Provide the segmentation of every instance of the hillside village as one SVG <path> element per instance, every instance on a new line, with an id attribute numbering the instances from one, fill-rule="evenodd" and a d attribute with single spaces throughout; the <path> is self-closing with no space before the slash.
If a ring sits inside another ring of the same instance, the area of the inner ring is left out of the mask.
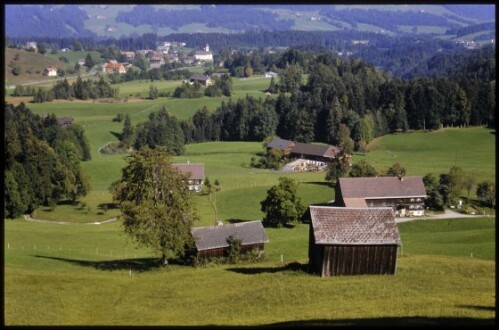
<path id="1" fill-rule="evenodd" d="M 495 321 L 496 224 L 495 119 L 495 22 L 488 11 L 495 6 L 463 5 L 278 5 L 211 5 L 99 5 L 8 5 L 5 51 L 4 291 L 6 325 L 216 326 L 297 327 L 435 325 L 493 325 Z"/>

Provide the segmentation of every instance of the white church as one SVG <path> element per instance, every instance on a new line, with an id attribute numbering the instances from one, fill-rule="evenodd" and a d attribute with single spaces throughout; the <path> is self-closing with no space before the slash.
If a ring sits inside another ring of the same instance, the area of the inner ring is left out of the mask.
<path id="1" fill-rule="evenodd" d="M 196 51 L 194 55 L 195 60 L 198 61 L 202 61 L 204 62 L 209 61 L 213 61 L 213 55 L 209 50 L 209 46 L 207 43 L 204 51 Z"/>

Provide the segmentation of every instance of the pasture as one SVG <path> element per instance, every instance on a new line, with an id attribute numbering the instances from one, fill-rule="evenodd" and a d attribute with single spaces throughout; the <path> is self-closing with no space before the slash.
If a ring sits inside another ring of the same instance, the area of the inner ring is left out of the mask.
<path id="1" fill-rule="evenodd" d="M 266 229 L 270 240 L 266 247 L 267 260 L 254 264 L 214 265 L 198 268 L 176 264 L 157 269 L 154 257 L 148 250 L 137 248 L 124 237 L 118 223 L 98 225 L 64 225 L 31 223 L 19 220 L 5 222 L 4 258 L 5 268 L 4 316 L 6 325 L 191 325 L 267 325 L 271 324 L 376 325 L 492 324 L 495 314 L 494 219 L 417 221 L 398 225 L 404 245 L 396 276 L 366 276 L 321 278 L 306 272 L 308 235 L 308 226 L 302 223 L 291 229 Z M 475 250 L 474 257 L 469 256 L 470 247 Z"/>
<path id="2" fill-rule="evenodd" d="M 129 114 L 134 125 L 147 119 L 148 114 L 163 106 L 178 118 L 187 119 L 205 104 L 211 112 L 226 98 L 204 98 L 189 100 L 166 98 L 148 100 L 131 97 L 127 102 L 62 101 L 27 105 L 32 111 L 41 115 L 73 116 L 84 128 L 91 147 L 92 160 L 81 164 L 91 180 L 92 191 L 76 205 L 62 203 L 52 211 L 42 208 L 36 211 L 35 218 L 51 220 L 55 223 L 34 223 L 20 219 L 4 221 L 5 325 L 170 325 L 174 326 L 231 325 L 376 325 L 493 324 L 495 315 L 495 218 L 484 218 L 406 222 L 398 225 L 403 243 L 395 276 L 366 276 L 323 278 L 307 273 L 309 228 L 307 224 L 297 224 L 294 228 L 266 229 L 270 241 L 265 248 L 266 260 L 254 264 L 212 265 L 198 268 L 176 264 L 163 268 L 157 268 L 155 256 L 147 249 L 138 247 L 124 236 L 119 221 L 98 225 L 91 223 L 117 217 L 119 210 L 105 206 L 111 203 L 110 184 L 120 177 L 125 155 L 101 155 L 98 150 L 108 143 L 117 141 L 116 134 L 122 131 L 123 123 L 112 122 L 117 113 Z M 384 136 L 373 141 L 366 156 L 355 154 L 354 162 L 364 158 L 381 171 L 397 161 L 406 168 L 409 176 L 445 173 L 455 164 L 476 175 L 478 181 L 495 178 L 495 137 L 492 130 L 483 128 L 455 129 L 424 133 L 418 132 Z M 204 163 L 206 175 L 211 181 L 220 180 L 221 191 L 216 194 L 218 215 L 225 223 L 261 219 L 260 202 L 283 173 L 249 167 L 251 158 L 263 150 L 261 142 L 209 142 L 187 145 L 185 155 L 175 157 L 174 162 Z M 300 182 L 298 192 L 304 204 L 323 203 L 334 199 L 334 189 L 324 181 L 324 172 L 285 174 Z M 250 94 L 262 98 L 270 80 L 258 77 L 234 80 L 234 99 Z M 146 95 L 151 84 L 157 84 L 158 89 L 175 88 L 175 82 L 139 81 L 119 85 L 121 94 Z M 193 195 L 200 220 L 195 226 L 212 225 L 216 217 L 207 195 Z M 62 226 L 58 221 L 71 222 Z"/>

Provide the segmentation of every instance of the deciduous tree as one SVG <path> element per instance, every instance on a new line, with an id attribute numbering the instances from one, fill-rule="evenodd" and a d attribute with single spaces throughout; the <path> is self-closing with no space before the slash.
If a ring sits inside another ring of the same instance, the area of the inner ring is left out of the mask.
<path id="1" fill-rule="evenodd" d="M 266 199 L 261 202 L 261 211 L 265 213 L 264 222 L 266 224 L 273 227 L 280 227 L 295 222 L 300 219 L 306 209 L 301 202 L 301 198 L 297 196 L 298 185 L 295 180 L 285 177 L 279 177 L 279 184 L 272 187 L 268 190 Z"/>
<path id="2" fill-rule="evenodd" d="M 127 157 L 127 164 L 123 169 L 121 178 L 114 187 L 113 199 L 120 205 L 123 230 L 128 236 L 139 245 L 151 248 L 161 256 L 162 265 L 168 264 L 168 259 L 184 256 L 186 247 L 191 246 L 193 239 L 190 232 L 192 225 L 198 218 L 190 193 L 185 184 L 187 177 L 171 166 L 172 162 L 172 157 L 166 148 L 159 146 L 153 149 L 146 147 L 134 152 Z"/>

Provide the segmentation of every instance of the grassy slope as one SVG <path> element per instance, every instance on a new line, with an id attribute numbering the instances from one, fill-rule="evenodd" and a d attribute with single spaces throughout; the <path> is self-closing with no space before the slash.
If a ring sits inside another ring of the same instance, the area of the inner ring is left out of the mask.
<path id="1" fill-rule="evenodd" d="M 53 66 L 57 68 L 66 69 L 72 67 L 67 64 L 58 60 L 58 59 L 48 55 L 43 55 L 31 52 L 8 48 L 5 48 L 5 59 L 4 63 L 5 73 L 5 85 L 15 84 L 14 85 L 27 82 L 43 80 L 55 80 L 57 77 L 47 77 L 43 75 L 44 68 Z M 21 73 L 17 76 L 13 75 L 11 71 L 13 69 L 9 66 L 11 62 L 18 64 L 21 69 Z M 19 56 L 19 60 L 15 62 L 14 57 L 18 54 Z"/>
<path id="2" fill-rule="evenodd" d="M 490 219 L 402 223 L 399 227 L 404 245 L 396 276 L 365 276 L 321 279 L 298 270 L 307 263 L 308 225 L 301 224 L 292 229 L 266 229 L 270 242 L 266 247 L 267 261 L 247 266 L 214 266 L 198 269 L 173 265 L 167 269 L 151 268 L 151 252 L 128 242 L 121 232 L 119 222 L 97 226 L 84 224 L 64 225 L 30 223 L 22 221 L 6 221 L 4 241 L 5 259 L 5 324 L 86 325 L 129 325 L 140 324 L 163 325 L 253 325 L 295 321 L 321 320 L 326 324 L 345 324 L 341 320 L 362 318 L 368 324 L 382 324 L 392 317 L 397 322 L 411 321 L 410 317 L 429 317 L 431 322 L 438 322 L 450 317 L 463 322 L 464 318 L 493 319 L 495 282 L 494 271 L 494 221 Z M 52 216 L 54 220 L 95 221 L 116 216 L 117 210 L 102 211 L 97 205 L 111 201 L 107 186 L 120 175 L 120 169 L 124 164 L 123 155 L 105 156 L 97 154 L 98 147 L 116 139 L 112 132 L 120 132 L 123 124 L 110 121 L 118 112 L 129 113 L 134 123 L 145 120 L 148 114 L 163 105 L 178 117 L 187 118 L 208 99 L 203 97 L 195 107 L 187 100 L 161 100 L 120 103 L 65 102 L 28 105 L 36 113 L 74 116 L 84 127 L 92 149 L 92 161 L 84 163 L 84 170 L 90 175 L 94 189 L 84 200 L 86 207 L 63 205 L 51 213 L 39 210 L 40 218 Z M 176 161 L 204 162 L 209 179 L 221 181 L 222 191 L 217 194 L 219 214 L 226 222 L 232 219 L 252 220 L 262 217 L 259 204 L 268 188 L 277 182 L 280 173 L 248 168 L 251 157 L 261 150 L 261 142 L 213 142 L 186 146 L 186 154 Z M 424 158 L 434 171 L 446 171 L 450 164 L 439 157 L 458 140 L 462 150 L 477 150 L 457 155 L 459 161 L 483 169 L 483 176 L 494 176 L 493 136 L 488 129 L 473 129 L 418 133 L 384 137 L 375 141 L 373 150 L 366 157 L 378 168 L 391 165 L 396 158 L 413 174 L 424 174 L 427 164 L 420 164 Z M 333 198 L 333 190 L 323 183 L 324 173 L 301 173 L 292 175 L 300 184 L 299 193 L 305 204 L 325 202 Z M 243 96 L 247 93 L 264 96 L 259 90 L 269 82 L 256 79 L 235 80 L 235 94 Z M 195 195 L 195 201 L 202 220 L 196 226 L 213 224 L 214 214 L 207 196 Z M 129 88 L 132 93 L 147 90 L 149 81 Z M 433 142 L 430 149 L 425 143 L 418 134 Z M 214 110 L 218 104 L 214 102 L 208 109 Z M 441 151 L 435 152 L 431 148 L 441 147 Z M 419 164 L 416 170 L 411 163 Z"/>
<path id="3" fill-rule="evenodd" d="M 321 278 L 299 270 L 307 267 L 308 225 L 300 225 L 293 229 L 267 229 L 270 240 L 266 247 L 267 261 L 249 265 L 211 266 L 197 269 L 173 264 L 164 270 L 152 267 L 152 256 L 147 250 L 134 248 L 121 234 L 118 223 L 98 226 L 82 225 L 65 226 L 28 223 L 21 221 L 6 221 L 5 226 L 5 324 L 44 325 L 257 325 L 280 322 L 318 320 L 325 322 L 348 319 L 367 320 L 371 324 L 383 324 L 385 318 L 394 318 L 396 322 L 410 322 L 412 317 L 429 318 L 436 322 L 449 318 L 463 321 L 467 318 L 494 319 L 495 266 L 494 261 L 494 221 L 489 219 L 403 223 L 399 226 L 404 244 L 403 255 L 399 257 L 397 276 L 369 276 Z M 469 246 L 481 247 L 481 252 L 469 257 Z M 446 237 L 446 244 L 442 244 L 442 237 Z M 279 262 L 283 254 L 284 266 Z M 419 250 L 425 244 L 425 252 Z"/>
<path id="4" fill-rule="evenodd" d="M 424 175 L 428 173 L 433 173 L 437 175 L 441 173 L 447 173 L 452 166 L 460 166 L 466 173 L 475 175 L 479 181 L 488 180 L 495 181 L 495 130 L 476 127 L 467 129 L 453 128 L 444 129 L 432 132 L 417 132 L 406 134 L 397 134 L 387 135 L 374 140 L 369 145 L 370 152 L 365 156 L 355 155 L 354 161 L 364 158 L 379 170 L 384 169 L 397 162 L 406 168 L 408 175 Z"/>

